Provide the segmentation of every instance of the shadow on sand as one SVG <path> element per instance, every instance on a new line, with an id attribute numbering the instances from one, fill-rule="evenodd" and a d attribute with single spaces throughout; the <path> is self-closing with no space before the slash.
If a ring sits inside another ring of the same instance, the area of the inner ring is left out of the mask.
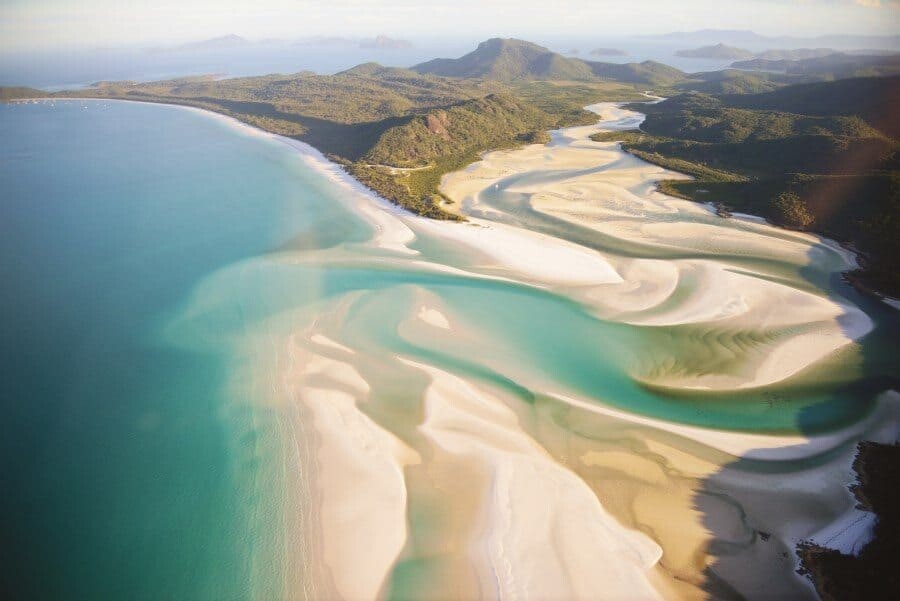
<path id="1" fill-rule="evenodd" d="M 711 560 L 704 571 L 703 589 L 714 599 L 815 599 L 819 597 L 809 577 L 798 574 L 797 544 L 814 535 L 823 525 L 834 521 L 857 504 L 848 487 L 854 479 L 851 466 L 859 441 L 875 437 L 886 443 L 896 441 L 900 421 L 896 393 L 884 393 L 899 389 L 897 375 L 900 371 L 900 357 L 894 348 L 900 328 L 898 313 L 878 300 L 859 293 L 834 273 L 829 287 L 836 302 L 856 304 L 875 322 L 874 330 L 859 340 L 854 356 L 859 366 L 858 376 L 842 384 L 829 383 L 827 366 L 812 366 L 802 385 L 774 387 L 765 396 L 772 409 L 785 410 L 796 407 L 795 422 L 798 431 L 810 438 L 864 419 L 866 428 L 822 446 L 811 443 L 780 450 L 785 460 L 762 449 L 750 451 L 743 457 L 725 465 L 708 477 L 694 495 L 694 507 L 712 538 L 707 550 Z M 806 267 L 800 271 L 807 281 L 821 280 L 822 274 L 804 273 Z M 836 479 L 835 473 L 846 474 L 846 478 Z"/>

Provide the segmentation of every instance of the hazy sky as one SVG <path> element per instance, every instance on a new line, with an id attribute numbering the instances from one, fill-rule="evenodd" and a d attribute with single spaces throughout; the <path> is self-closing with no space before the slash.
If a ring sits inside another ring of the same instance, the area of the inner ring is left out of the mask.
<path id="1" fill-rule="evenodd" d="M 432 36 L 486 37 L 495 35 L 545 38 L 566 35 L 616 36 L 709 28 L 750 29 L 766 34 L 815 35 L 829 33 L 896 34 L 900 28 L 900 1 L 896 0 L 535 0 L 371 0 L 45 0 L 0 0 L 0 50 L 69 46 L 100 46 L 187 41 L 234 33 L 250 38 L 279 37 L 294 38 L 315 35 L 370 36 L 380 33 L 416 39 Z"/>

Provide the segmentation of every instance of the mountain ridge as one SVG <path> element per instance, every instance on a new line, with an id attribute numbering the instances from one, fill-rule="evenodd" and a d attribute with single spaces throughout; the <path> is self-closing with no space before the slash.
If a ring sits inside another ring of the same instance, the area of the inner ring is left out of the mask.
<path id="1" fill-rule="evenodd" d="M 447 77 L 487 79 L 506 82 L 523 79 L 588 81 L 612 79 L 632 83 L 659 85 L 673 83 L 684 78 L 685 74 L 679 70 L 654 61 L 646 61 L 639 63 L 612 63 L 589 61 L 564 56 L 537 44 L 517 39 L 493 38 L 480 43 L 475 50 L 457 59 L 438 58 L 410 67 L 413 71 Z"/>

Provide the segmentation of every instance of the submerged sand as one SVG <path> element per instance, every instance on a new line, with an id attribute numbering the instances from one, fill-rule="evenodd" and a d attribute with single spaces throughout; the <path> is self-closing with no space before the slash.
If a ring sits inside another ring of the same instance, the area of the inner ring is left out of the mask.
<path id="1" fill-rule="evenodd" d="M 384 352 L 374 329 L 388 322 L 391 335 L 423 348 L 447 349 L 468 345 L 474 362 L 486 340 L 440 292 L 423 285 L 403 285 L 394 290 L 361 290 L 283 315 L 261 329 L 259 344 L 279 357 L 271 392 L 281 413 L 286 444 L 285 471 L 305 474 L 292 483 L 298 518 L 288 539 L 307 550 L 285 595 L 298 598 L 549 599 L 815 598 L 807 582 L 793 573 L 795 542 L 810 536 L 831 536 L 829 526 L 846 522 L 855 504 L 845 486 L 855 444 L 861 437 L 889 439 L 898 433 L 896 396 L 886 396 L 872 415 L 839 431 L 821 435 L 735 433 L 647 418 L 533 378 L 534 399 L 401 352 Z M 663 340 L 629 375 L 638 382 L 675 389 L 741 390 L 786 381 L 830 358 L 873 326 L 860 309 L 829 297 L 798 274 L 812 263 L 823 274 L 847 269 L 853 258 L 813 236 L 781 231 L 753 220 L 720 220 L 704 207 L 658 194 L 654 182 L 677 175 L 627 156 L 615 143 L 593 143 L 587 138 L 607 121 L 611 127 L 633 127 L 641 117 L 608 103 L 593 107 L 604 123 L 554 132 L 552 144 L 487 154 L 481 162 L 445 178 L 442 189 L 470 216 L 470 223 L 439 223 L 405 214 L 377 198 L 305 144 L 285 139 L 306 163 L 344 190 L 340 200 L 369 221 L 374 236 L 360 247 L 279 257 L 278 261 L 322 265 L 331 260 L 517 283 L 571 298 L 602 319 L 649 328 L 685 327 L 697 342 Z M 416 245 L 424 240 L 446 249 L 442 262 Z"/>
<path id="2" fill-rule="evenodd" d="M 556 408 L 591 435 L 578 436 L 523 407 L 518 400 L 422 363 L 398 358 L 428 377 L 420 397 L 419 419 L 401 434 L 408 447 L 395 439 L 377 462 L 369 449 L 371 483 L 340 463 L 323 442 L 316 460 L 322 472 L 340 471 L 347 484 L 325 486 L 357 500 L 371 498 L 394 533 L 403 531 L 406 521 L 388 507 L 423 498 L 447 514 L 427 535 L 413 533 L 399 557 L 431 556 L 430 586 L 408 588 L 414 598 L 490 598 L 554 599 L 701 598 L 737 593 L 752 598 L 814 596 L 807 582 L 794 575 L 793 545 L 853 511 L 845 480 L 855 443 L 861 436 L 890 438 L 898 430 L 891 405 L 845 431 L 817 437 L 742 434 L 670 424 L 607 408 L 597 402 L 558 395 Z M 719 221 L 704 207 L 658 194 L 654 182 L 678 175 L 627 157 L 615 143 L 596 143 L 586 139 L 598 126 L 556 131 L 553 144 L 487 154 L 480 163 L 445 178 L 442 189 L 471 218 L 467 224 L 439 223 L 390 212 L 378 216 L 375 243 L 385 250 L 404 252 L 411 232 L 454 242 L 466 257 L 454 267 L 467 273 L 509 279 L 566 293 L 603 318 L 648 326 L 688 324 L 714 330 L 779 330 L 765 345 L 732 359 L 738 369 L 710 370 L 701 365 L 635 372 L 633 377 L 676 388 L 739 389 L 782 381 L 825 358 L 871 329 L 871 322 L 858 308 L 838 302 L 787 273 L 817 260 L 834 272 L 849 268 L 853 258 L 810 235 L 784 232 L 753 220 Z M 502 192 L 525 196 L 533 210 L 657 252 L 641 258 L 590 247 L 505 220 L 498 208 L 480 203 L 481 194 L 504 187 Z M 358 527 L 332 528 L 330 545 L 357 545 L 339 552 L 371 569 L 366 594 L 346 598 L 374 598 L 387 592 L 396 569 L 382 559 L 398 557 L 397 538 L 372 533 L 361 540 Z M 458 320 L 435 298 L 419 298 L 402 332 L 408 337 L 463 336 Z M 364 439 L 366 422 L 343 419 L 338 427 L 321 427 L 322 438 Z M 608 104 L 593 109 L 624 126 L 633 126 L 637 117 Z M 323 523 L 340 521 L 341 504 L 322 501 Z M 326 551 L 325 560 L 339 582 L 343 563 Z M 510 175 L 544 173 L 553 177 L 503 183 Z M 800 469 L 794 462 L 826 453 L 830 458 Z M 770 467 L 748 471 L 739 465 L 745 460 Z M 730 257 L 760 259 L 754 266 Z M 392 498 L 383 488 L 396 482 Z M 407 506 L 407 520 L 418 513 Z"/>
<path id="3" fill-rule="evenodd" d="M 821 271 L 837 273 L 854 267 L 852 255 L 813 235 L 784 231 L 751 219 L 720 219 L 703 205 L 666 196 L 654 190 L 658 180 L 686 177 L 626 155 L 616 142 L 592 142 L 588 136 L 598 131 L 634 127 L 641 119 L 615 105 L 607 103 L 587 107 L 603 117 L 598 125 L 572 128 L 555 132 L 551 144 L 490 153 L 464 171 L 446 175 L 441 190 L 457 202 L 476 225 L 497 229 L 500 222 L 549 227 L 561 221 L 577 227 L 580 241 L 586 228 L 604 237 L 576 263 L 551 253 L 534 252 L 534 245 L 520 237 L 520 244 L 495 234 L 478 240 L 463 227 L 448 226 L 446 235 L 480 249 L 501 243 L 507 255 L 527 258 L 505 263 L 544 283 L 603 284 L 569 292 L 576 298 L 591 305 L 601 318 L 649 326 L 689 325 L 737 331 L 780 332 L 751 353 L 743 353 L 738 371 L 711 373 L 679 363 L 675 369 L 633 374 L 648 383 L 681 388 L 730 389 L 758 387 L 784 380 L 840 349 L 872 329 L 871 320 L 855 306 L 837 301 L 810 287 L 799 271 L 813 264 Z M 530 211 L 537 216 L 527 221 L 505 214 L 485 196 L 506 196 L 505 205 Z"/>

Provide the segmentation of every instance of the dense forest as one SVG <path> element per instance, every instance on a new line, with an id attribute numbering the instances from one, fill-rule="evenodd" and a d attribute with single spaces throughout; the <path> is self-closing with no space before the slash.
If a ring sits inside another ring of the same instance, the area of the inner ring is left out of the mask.
<path id="1" fill-rule="evenodd" d="M 900 598 L 900 575 L 895 570 L 897 557 L 900 552 L 900 491 L 897 487 L 895 478 L 900 477 L 900 446 L 866 442 L 861 442 L 852 468 L 856 473 L 856 483 L 851 487 L 859 508 L 874 515 L 873 537 L 860 551 L 858 555 L 851 555 L 810 542 L 802 543 L 797 551 L 801 561 L 800 573 L 811 578 L 821 598 L 825 601 L 862 601 Z"/>

